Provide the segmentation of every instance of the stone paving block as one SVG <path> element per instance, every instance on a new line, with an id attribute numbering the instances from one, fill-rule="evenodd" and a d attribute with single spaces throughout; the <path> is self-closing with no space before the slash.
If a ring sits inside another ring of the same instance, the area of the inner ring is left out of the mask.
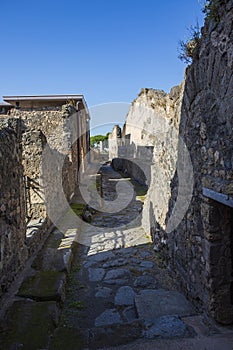
<path id="1" fill-rule="evenodd" d="M 99 287 L 98 290 L 95 295 L 96 298 L 108 298 L 113 294 L 113 290 L 109 288 L 105 287 Z"/>
<path id="2" fill-rule="evenodd" d="M 156 288 L 157 284 L 158 284 L 156 280 L 153 276 L 149 275 L 145 275 L 137 277 L 134 283 L 135 288 L 136 287 L 147 288 Z"/>
<path id="3" fill-rule="evenodd" d="M 154 264 L 150 261 L 144 261 L 140 263 L 140 266 L 148 269 L 152 269 L 154 266 Z"/>
<path id="4" fill-rule="evenodd" d="M 118 267 L 123 266 L 127 264 L 127 260 L 125 259 L 117 259 L 109 262 L 107 262 L 103 264 L 103 268 L 116 267 Z"/>
<path id="5" fill-rule="evenodd" d="M 40 349 L 47 349 L 50 336 L 53 332 L 55 327 L 58 323 L 59 311 L 55 302 L 40 302 L 30 301 L 16 301 L 8 311 L 4 321 L 5 331 L 5 335 L 4 339 L 1 339 L 0 346 L 1 350 L 16 349 L 23 349 L 27 350 Z"/>
<path id="6" fill-rule="evenodd" d="M 128 280 L 124 278 L 125 279 L 114 279 L 104 280 L 104 283 L 110 285 L 117 285 L 119 286 L 124 285 L 128 283 Z"/>
<path id="7" fill-rule="evenodd" d="M 123 286 L 119 288 L 116 294 L 114 302 L 116 306 L 117 304 L 118 306 L 122 305 L 123 307 L 123 305 L 127 306 L 132 305 L 134 304 L 135 296 L 136 295 L 134 291 L 131 287 L 127 286 Z"/>
<path id="8" fill-rule="evenodd" d="M 108 326 L 102 327 L 98 327 L 90 330 L 91 337 L 89 339 L 89 349 L 104 349 L 110 345 L 115 346 L 121 344 L 126 344 L 135 340 L 141 337 L 142 333 L 142 326 L 140 321 L 133 321 L 135 322 L 128 323 L 116 324 Z"/>
<path id="9" fill-rule="evenodd" d="M 123 322 L 120 315 L 117 311 L 116 309 L 107 309 L 109 310 L 105 310 L 100 316 L 95 319 L 95 325 L 96 327 L 105 326 L 116 324 L 119 324 Z"/>
<path id="10" fill-rule="evenodd" d="M 141 262 L 141 260 L 137 258 L 131 258 L 131 263 L 135 265 L 139 265 Z"/>
<path id="11" fill-rule="evenodd" d="M 89 268 L 94 266 L 95 264 L 96 266 L 96 262 L 94 261 L 86 261 L 83 263 L 83 267 L 88 269 Z"/>
<path id="12" fill-rule="evenodd" d="M 91 255 L 88 256 L 88 261 L 99 262 L 104 262 L 115 257 L 114 253 L 111 251 L 105 251 L 107 252 L 102 252 Z"/>
<path id="13" fill-rule="evenodd" d="M 140 294 L 135 297 L 135 302 L 139 318 L 145 321 L 153 321 L 162 316 L 186 316 L 195 314 L 195 311 L 193 307 L 186 299 L 181 293 L 175 291 L 155 290 L 145 290 L 140 292 Z"/>
<path id="14" fill-rule="evenodd" d="M 54 271 L 39 271 L 33 276 L 26 277 L 21 286 L 17 295 L 21 297 L 30 298 L 34 300 L 41 301 L 50 301 L 52 300 L 57 301 L 64 300 L 65 290 L 66 277 L 65 273 Z"/>
<path id="15" fill-rule="evenodd" d="M 154 321 L 154 323 L 149 329 L 144 332 L 144 336 L 147 338 L 164 337 L 183 337 L 191 335 L 187 327 L 184 322 L 181 321 L 179 317 L 175 316 L 163 316 Z"/>
<path id="16" fill-rule="evenodd" d="M 105 277 L 105 281 L 108 280 L 123 278 L 126 278 L 130 276 L 130 274 L 129 270 L 125 269 L 122 269 L 118 268 L 120 269 L 115 269 L 108 271 Z"/>
<path id="17" fill-rule="evenodd" d="M 123 310 L 122 314 L 124 318 L 125 318 L 127 322 L 131 322 L 137 319 L 137 315 L 134 307 L 127 307 L 127 308 Z"/>
<path id="18" fill-rule="evenodd" d="M 215 334 L 219 334 L 220 332 L 217 328 L 217 324 L 215 324 L 213 320 L 208 319 L 205 315 L 196 315 L 194 316 L 190 316 L 181 318 L 184 323 L 188 326 L 195 330 L 197 334 L 199 334 L 205 336 L 209 336 Z"/>
<path id="19" fill-rule="evenodd" d="M 131 265 L 129 269 L 136 277 L 136 275 L 139 276 L 148 271 L 147 270 L 147 269 L 136 265 L 132 265 L 132 267 Z"/>
<path id="20" fill-rule="evenodd" d="M 105 270 L 102 268 L 90 268 L 88 269 L 89 277 L 89 281 L 92 282 L 100 282 L 103 278 L 105 274 Z"/>
<path id="21" fill-rule="evenodd" d="M 146 258 L 153 256 L 152 253 L 143 251 L 144 252 L 140 252 L 141 259 L 142 257 L 143 259 Z"/>
<path id="22" fill-rule="evenodd" d="M 124 255 L 126 257 L 130 257 L 136 254 L 137 252 L 137 248 L 131 247 L 126 247 L 128 248 L 123 248 L 116 250 L 116 254 L 119 255 Z"/>

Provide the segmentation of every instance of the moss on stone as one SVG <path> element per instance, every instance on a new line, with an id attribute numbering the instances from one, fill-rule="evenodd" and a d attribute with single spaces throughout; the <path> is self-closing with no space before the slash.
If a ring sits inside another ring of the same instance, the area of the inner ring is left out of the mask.
<path id="1" fill-rule="evenodd" d="M 1 343 L 1 349 L 17 349 L 19 344 L 22 344 L 21 348 L 25 350 L 39 349 L 43 349 L 47 348 L 50 337 L 54 330 L 58 317 L 58 310 L 55 302 L 43 302 L 21 301 L 16 301 L 9 310 L 6 316 L 6 328 L 5 337 Z"/>
<path id="2" fill-rule="evenodd" d="M 146 195 L 138 195 L 137 194 L 136 199 L 142 202 L 143 204 L 146 198 Z"/>
<path id="3" fill-rule="evenodd" d="M 77 216 L 81 216 L 83 213 L 85 205 L 81 203 L 73 203 L 75 204 L 71 204 L 71 206 L 70 206 L 73 211 Z"/>
<path id="4" fill-rule="evenodd" d="M 65 283 L 65 274 L 57 271 L 45 270 L 46 271 L 41 271 L 32 276 L 26 278 L 19 289 L 18 296 L 31 298 L 31 299 L 44 301 L 45 300 L 56 300 L 58 301 L 62 299 L 62 287 Z"/>
<path id="5" fill-rule="evenodd" d="M 85 306 L 83 301 L 74 301 L 70 303 L 69 306 L 70 308 L 74 308 L 78 310 L 82 310 L 86 309 L 86 306 Z"/>

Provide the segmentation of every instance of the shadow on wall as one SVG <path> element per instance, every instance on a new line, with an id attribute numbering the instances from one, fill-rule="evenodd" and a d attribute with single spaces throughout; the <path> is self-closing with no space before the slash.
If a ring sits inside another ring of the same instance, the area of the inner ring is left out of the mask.
<path id="1" fill-rule="evenodd" d="M 141 156 L 137 158 L 129 157 L 127 154 L 127 158 L 121 157 L 117 158 L 113 158 L 111 163 L 114 170 L 119 171 L 131 177 L 136 180 L 139 184 L 149 187 L 150 186 L 151 178 L 151 171 L 150 171 L 152 160 L 153 151 L 151 152 L 150 150 L 150 156 L 147 158 Z M 147 151 L 147 147 L 140 146 L 140 154 L 142 154 L 142 150 Z"/>
<path id="2" fill-rule="evenodd" d="M 56 224 L 56 222 L 61 216 L 69 207 L 70 200 L 73 193 L 74 193 L 76 181 L 73 172 L 72 162 L 69 160 L 69 156 L 59 152 L 55 149 L 51 148 L 47 142 L 45 136 L 41 131 L 41 137 L 43 150 L 42 157 L 42 186 L 44 190 L 44 202 L 48 219 L 54 224 Z"/>
<path id="3" fill-rule="evenodd" d="M 1 118 L 0 123 L 0 188 L 1 194 L 0 217 L 0 296 L 7 290 L 15 276 L 23 267 L 28 256 L 28 252 L 25 243 L 25 234 L 26 230 L 25 217 L 25 206 L 23 184 L 22 150 L 21 146 L 23 123 L 19 120 L 13 120 L 9 119 L 5 120 Z"/>

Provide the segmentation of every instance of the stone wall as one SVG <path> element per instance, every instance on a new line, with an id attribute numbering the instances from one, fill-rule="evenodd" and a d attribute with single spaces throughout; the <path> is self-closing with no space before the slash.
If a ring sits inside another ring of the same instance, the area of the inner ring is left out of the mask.
<path id="1" fill-rule="evenodd" d="M 67 104 L 59 107 L 33 108 L 22 109 L 12 108 L 7 115 L 1 114 L 0 123 L 0 190 L 1 194 L 0 213 L 0 296 L 7 290 L 19 270 L 24 267 L 26 261 L 43 243 L 49 234 L 52 223 L 56 225 L 62 214 L 68 209 L 71 198 L 75 191 L 78 184 L 79 172 L 83 173 L 87 165 L 89 146 L 89 116 L 87 111 L 81 104 L 78 112 L 72 104 Z"/>
<path id="2" fill-rule="evenodd" d="M 164 92 L 144 88 L 138 98 L 134 101 L 127 117 L 123 135 L 127 141 L 123 141 L 118 149 L 118 158 L 120 148 L 126 145 L 122 155 L 146 146 L 154 147 L 153 156 L 149 169 L 151 175 L 147 197 L 144 205 L 142 223 L 146 231 L 151 233 L 157 252 L 174 274 L 174 278 L 181 288 L 199 309 L 207 313 L 223 324 L 228 324 L 233 322 L 233 203 L 233 147 L 233 138 L 232 134 L 233 124 L 233 83 L 233 0 L 223 1 L 219 11 L 219 21 L 207 20 L 202 32 L 202 37 L 194 53 L 193 63 L 186 70 L 185 84 L 175 88 L 167 96 Z M 141 167 L 147 177 L 146 167 Z"/>
<path id="3" fill-rule="evenodd" d="M 112 130 L 111 134 L 109 134 L 108 142 L 109 146 L 109 159 L 112 159 L 118 157 L 118 149 L 120 145 L 121 139 L 121 128 L 117 125 L 115 125 Z"/>
<path id="4" fill-rule="evenodd" d="M 233 54 L 232 35 L 233 1 L 228 1 L 226 6 L 219 9 L 220 20 L 219 24 L 213 20 L 207 21 L 202 31 L 202 38 L 195 52 L 193 64 L 187 68 L 183 97 L 177 99 L 176 117 L 172 118 L 167 129 L 158 125 L 157 132 L 155 137 L 153 161 L 151 169 L 151 183 L 143 211 L 143 227 L 152 233 L 156 250 L 175 274 L 175 279 L 197 307 L 211 315 L 218 321 L 225 324 L 233 322 L 233 286 L 232 282 L 233 268 L 233 234 L 232 183 L 233 178 L 232 137 L 233 119 L 232 82 Z M 165 131 L 163 140 L 159 134 L 160 130 Z"/>
<path id="5" fill-rule="evenodd" d="M 174 175 L 177 155 L 178 134 L 178 130 L 182 97 L 183 83 L 178 87 L 174 87 L 168 95 L 162 91 L 151 89 L 142 89 L 137 99 L 135 99 L 131 106 L 122 131 L 122 137 L 117 139 L 117 149 L 112 147 L 110 158 L 115 169 L 120 170 L 131 176 L 140 183 L 149 186 L 151 185 L 152 191 L 148 193 L 148 198 L 145 205 L 144 223 L 146 230 L 149 230 L 150 222 L 148 215 L 149 211 L 148 207 L 152 197 L 156 196 L 158 202 L 153 201 L 153 210 L 163 207 L 165 211 L 171 195 L 170 182 Z M 157 181 L 159 175 L 160 188 L 164 188 L 162 192 L 158 187 L 155 194 L 153 183 Z M 114 128 L 109 140 L 114 144 L 113 139 L 117 137 Z M 161 195 L 159 199 L 157 195 Z"/>
<path id="6" fill-rule="evenodd" d="M 170 264 L 179 277 L 182 288 L 186 290 L 190 298 L 220 322 L 225 323 L 233 323 L 233 291 L 232 287 L 233 263 L 232 210 L 230 205 L 219 203 L 225 194 L 229 201 L 232 194 L 233 166 L 233 138 L 232 134 L 233 122 L 232 114 L 233 108 L 233 40 L 233 30 L 232 26 L 233 12 L 233 1 L 228 1 L 219 10 L 219 24 L 213 20 L 207 21 L 202 31 L 202 39 L 196 51 L 193 64 L 187 69 L 183 103 L 181 113 L 180 134 L 188 149 L 192 161 L 194 186 L 192 199 L 187 213 L 177 229 L 171 233 L 168 244 Z M 177 178 L 175 178 L 172 185 L 172 194 L 169 216 L 176 200 L 177 186 Z M 209 189 L 206 196 L 202 195 L 205 188 Z"/>
<path id="7" fill-rule="evenodd" d="M 61 216 L 67 209 L 70 203 L 71 195 L 74 191 L 74 187 L 73 165 L 68 156 L 61 153 L 56 150 L 49 147 L 46 143 L 43 150 L 42 167 L 43 180 L 44 192 L 44 200 L 46 204 L 46 212 L 50 220 L 49 221 L 56 225 Z"/>
<path id="8" fill-rule="evenodd" d="M 87 113 L 83 110 L 77 111 L 72 105 L 68 104 L 61 107 L 53 107 L 26 109 L 12 109 L 10 112 L 10 117 L 21 118 L 24 124 L 23 145 L 23 163 L 27 189 L 27 214 L 28 220 L 34 220 L 43 219 L 49 216 L 53 216 L 56 211 L 58 216 L 68 203 L 78 183 L 78 171 L 80 166 L 81 174 L 85 169 L 87 160 L 85 158 L 88 151 L 88 132 Z"/>
<path id="9" fill-rule="evenodd" d="M 0 119 L 0 195 L 1 199 L 0 214 L 0 296 L 6 291 L 17 273 L 23 266 L 28 256 L 27 248 L 25 245 L 26 225 L 25 216 L 25 206 L 24 195 L 22 158 L 21 137 L 21 124 L 19 120 Z"/>
<path id="10" fill-rule="evenodd" d="M 47 214 L 46 208 L 44 187 L 47 185 L 43 179 L 42 164 L 43 142 L 47 142 L 48 146 L 53 149 L 62 154 L 67 155 L 71 158 L 71 134 L 67 120 L 69 121 L 69 111 L 67 114 L 67 108 L 50 107 L 52 108 L 42 108 L 30 110 L 16 109 L 12 109 L 10 115 L 15 118 L 21 118 L 24 124 L 23 145 L 23 158 L 24 174 L 26 178 L 27 186 L 27 213 L 28 219 L 35 220 L 39 218 L 45 218 Z M 73 185 L 65 188 L 68 190 L 67 196 L 69 197 L 74 189 L 74 182 Z"/>
<path id="11" fill-rule="evenodd" d="M 144 90 L 139 99 L 135 102 L 138 106 L 139 111 L 143 109 L 145 116 L 144 125 L 142 131 L 142 142 L 153 146 L 153 154 L 151 159 L 148 163 L 148 168 L 150 165 L 150 179 L 149 188 L 144 206 L 142 220 L 142 224 L 146 232 L 151 233 L 155 238 L 155 230 L 157 230 L 158 226 L 165 230 L 167 213 L 171 196 L 171 183 L 176 171 L 176 165 L 178 150 L 178 145 L 179 135 L 178 131 L 180 119 L 180 112 L 183 94 L 183 82 L 181 85 L 173 88 L 168 95 L 155 90 Z M 159 239 L 159 243 L 163 245 L 163 240 Z M 143 105 L 141 101 L 143 99 Z"/>

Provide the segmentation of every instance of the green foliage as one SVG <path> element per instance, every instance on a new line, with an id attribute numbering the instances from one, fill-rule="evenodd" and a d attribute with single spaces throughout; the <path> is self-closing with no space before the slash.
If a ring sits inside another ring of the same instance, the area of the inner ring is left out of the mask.
<path id="1" fill-rule="evenodd" d="M 110 133 L 109 131 L 106 135 L 99 135 L 91 136 L 90 139 L 90 143 L 91 147 L 92 147 L 97 144 L 101 141 L 108 140 L 108 137 Z"/>
<path id="2" fill-rule="evenodd" d="M 83 310 L 86 309 L 86 306 L 85 306 L 83 301 L 74 301 L 70 303 L 69 306 L 70 308 L 74 308 L 79 310 Z"/>
<path id="3" fill-rule="evenodd" d="M 204 13 L 205 13 L 207 19 L 214 19 L 215 22 L 218 23 L 220 19 L 219 18 L 219 8 L 223 5 L 227 3 L 227 0 L 207 0 L 204 5 L 203 12 Z"/>
<path id="4" fill-rule="evenodd" d="M 80 264 L 75 264 L 73 267 L 72 271 L 75 272 L 77 272 L 81 269 L 82 265 Z"/>
<path id="5" fill-rule="evenodd" d="M 191 26 L 188 30 L 189 32 L 189 36 L 187 40 L 183 40 L 179 42 L 179 54 L 178 58 L 183 61 L 187 64 L 191 63 L 193 59 L 195 49 L 197 46 L 199 42 L 201 35 L 201 34 L 198 22 L 195 26 Z M 208 20 L 213 20 L 217 23 L 219 23 L 220 19 L 219 15 L 219 11 L 221 7 L 227 4 L 228 0 L 205 0 L 204 3 L 202 11 L 206 16 L 205 18 Z"/>
<path id="6" fill-rule="evenodd" d="M 85 205 L 81 203 L 74 203 L 70 205 L 70 206 L 73 211 L 77 216 L 81 216 L 82 215 L 84 211 Z"/>
<path id="7" fill-rule="evenodd" d="M 193 58 L 195 48 L 196 48 L 199 42 L 201 35 L 200 27 L 199 26 L 198 21 L 195 26 L 192 26 L 188 29 L 189 35 L 187 40 L 183 40 L 179 42 L 179 55 L 178 57 L 179 59 L 187 64 L 191 63 Z"/>

